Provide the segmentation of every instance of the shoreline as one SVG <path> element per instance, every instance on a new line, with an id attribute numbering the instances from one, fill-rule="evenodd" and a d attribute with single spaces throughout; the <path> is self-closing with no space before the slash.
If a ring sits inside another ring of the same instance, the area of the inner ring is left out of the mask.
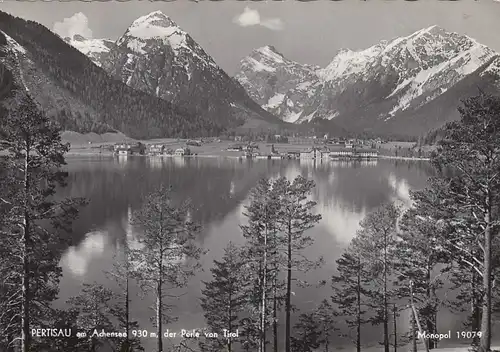
<path id="1" fill-rule="evenodd" d="M 409 160 L 407 161 L 413 160 L 430 161 L 430 158 L 426 158 L 410 157 L 400 157 L 384 155 L 380 155 L 379 154 L 378 159 L 388 159 L 405 160 Z"/>
<path id="2" fill-rule="evenodd" d="M 68 157 L 81 156 L 110 156 L 114 155 L 113 148 L 114 141 L 99 141 L 85 142 L 71 138 L 63 140 L 70 144 L 70 151 L 66 154 Z M 193 154 L 197 154 L 198 157 L 208 157 L 215 158 L 219 157 L 238 158 L 243 152 L 227 150 L 236 144 L 240 145 L 246 143 L 229 140 L 213 140 L 204 142 L 201 146 L 188 146 Z M 314 147 L 322 148 L 325 145 L 318 145 L 314 142 L 306 143 L 270 143 L 263 141 L 253 143 L 261 154 L 266 155 L 271 153 L 273 149 L 279 153 L 297 152 Z M 415 160 L 429 161 L 429 158 L 394 156 L 394 152 L 395 145 L 392 144 L 382 145 L 377 148 L 383 154 L 373 159 L 388 159 L 414 161 Z M 144 140 L 140 142 L 146 145 L 157 144 L 162 144 L 170 149 L 174 150 L 186 147 L 186 139 L 181 139 L 165 138 L 163 139 Z"/>
<path id="3" fill-rule="evenodd" d="M 98 156 L 109 157 L 116 157 L 119 156 L 110 151 L 103 151 L 98 149 L 82 148 L 74 148 L 66 153 L 66 157 Z M 238 158 L 246 159 L 246 157 L 239 155 L 229 155 L 226 153 L 232 153 L 222 150 L 218 153 L 199 153 L 195 155 L 185 156 L 181 156 L 184 158 L 195 158 L 199 157 L 204 158 L 221 158 L 240 159 Z M 401 157 L 380 155 L 376 158 L 373 158 L 369 160 L 387 159 L 409 161 L 430 161 L 430 158 L 423 158 Z M 147 155 L 136 155 L 129 155 L 136 158 L 138 156 L 143 157 L 166 158 L 174 158 L 177 156 Z M 290 159 L 285 158 L 281 159 L 270 159 L 273 160 L 315 160 L 313 159 Z M 252 160 L 269 160 L 266 158 L 248 158 Z M 345 160 L 348 161 L 359 161 L 357 160 Z M 327 160 L 330 161 L 334 160 Z"/>

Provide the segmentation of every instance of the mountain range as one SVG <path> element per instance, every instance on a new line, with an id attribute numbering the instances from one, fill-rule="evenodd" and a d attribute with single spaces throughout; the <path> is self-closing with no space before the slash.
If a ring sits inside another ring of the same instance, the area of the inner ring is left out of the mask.
<path id="1" fill-rule="evenodd" d="M 241 85 L 226 74 L 215 63 L 191 37 L 180 29 L 166 16 L 160 12 L 154 12 L 135 20 L 118 41 L 89 40 L 82 37 L 62 38 L 36 22 L 27 21 L 0 11 L 0 71 L 6 77 L 11 77 L 10 84 L 0 88 L 0 100 L 6 97 L 9 89 L 17 88 L 25 91 L 66 129 L 79 132 L 97 132 L 120 131 L 133 138 L 178 137 L 216 135 L 227 129 L 246 125 L 273 128 L 282 122 L 251 99 Z"/>
<path id="2" fill-rule="evenodd" d="M 457 109 L 461 99 L 478 93 L 478 88 L 488 92 L 499 93 L 500 54 L 467 36 L 447 31 L 437 25 L 417 31 L 410 35 L 379 43 L 367 49 L 358 51 L 343 49 L 338 52 L 330 63 L 324 68 L 301 64 L 287 58 L 270 45 L 255 50 L 241 61 L 241 67 L 235 78 L 243 85 L 252 98 L 264 108 L 287 122 L 300 123 L 319 122 L 326 127 L 332 122 L 350 131 L 367 131 L 385 134 L 419 136 L 459 117 Z"/>
<path id="3" fill-rule="evenodd" d="M 145 138 L 176 136 L 213 135 L 229 128 L 243 127 L 265 129 L 275 129 L 305 126 L 337 133 L 367 133 L 395 136 L 420 136 L 458 117 L 457 107 L 461 99 L 478 93 L 478 89 L 497 94 L 500 86 L 500 55 L 486 46 L 467 36 L 447 31 L 437 26 L 426 28 L 407 36 L 381 42 L 364 50 L 341 49 L 325 68 L 302 64 L 287 58 L 272 46 L 260 47 L 241 60 L 240 71 L 231 78 L 193 39 L 163 12 L 155 11 L 134 21 L 116 41 L 86 38 L 76 35 L 71 38 L 61 38 L 41 25 L 0 12 L 0 64 L 18 87 L 25 89 L 66 129 L 81 132 L 120 131 L 132 137 Z"/>

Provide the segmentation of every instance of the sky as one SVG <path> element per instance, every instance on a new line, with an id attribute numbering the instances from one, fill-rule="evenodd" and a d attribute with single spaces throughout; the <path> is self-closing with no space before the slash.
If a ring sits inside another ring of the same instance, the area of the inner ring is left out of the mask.
<path id="1" fill-rule="evenodd" d="M 278 1 L 202 1 L 197 2 L 182 0 L 168 2 L 156 1 L 101 2 L 83 1 L 26 1 L 0 0 L 0 9 L 20 17 L 36 21 L 63 36 L 79 34 L 85 37 L 117 39 L 136 18 L 160 9 L 195 39 L 230 76 L 238 72 L 240 60 L 259 47 L 271 45 L 288 58 L 301 63 L 326 66 L 340 49 L 361 50 L 385 40 L 407 35 L 431 25 L 438 25 L 448 30 L 465 34 L 500 52 L 500 0 L 464 0 L 452 1 L 430 0 L 409 1 L 397 0 L 358 0 L 301 2 L 292 0 Z"/>

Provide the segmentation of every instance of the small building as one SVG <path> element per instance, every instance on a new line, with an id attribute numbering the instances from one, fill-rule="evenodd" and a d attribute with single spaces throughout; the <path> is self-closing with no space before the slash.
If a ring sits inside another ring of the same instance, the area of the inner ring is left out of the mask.
<path id="1" fill-rule="evenodd" d="M 115 151 L 116 154 L 121 155 L 132 155 L 133 153 L 131 149 L 127 148 L 117 148 Z"/>
<path id="2" fill-rule="evenodd" d="M 180 148 L 176 149 L 174 155 L 177 156 L 184 156 L 191 155 L 191 153 L 190 149 L 186 147 L 187 148 Z"/>
<path id="3" fill-rule="evenodd" d="M 378 158 L 378 152 L 376 149 L 366 148 L 346 148 L 339 147 L 330 149 L 330 158 L 335 159 L 363 159 Z"/>
<path id="4" fill-rule="evenodd" d="M 158 144 L 152 144 L 148 146 L 148 154 L 151 155 L 160 155 L 164 153 L 166 147 L 164 146 L 166 145 Z"/>
<path id="5" fill-rule="evenodd" d="M 314 148 L 314 147 L 310 149 L 305 151 L 300 152 L 300 158 L 303 159 L 322 159 L 323 155 L 323 151 L 318 148 Z"/>
<path id="6" fill-rule="evenodd" d="M 364 149 L 359 149 L 356 151 L 356 155 L 362 158 L 377 158 L 378 156 L 378 150 L 369 148 L 362 148 Z"/>
<path id="7" fill-rule="evenodd" d="M 286 157 L 289 159 L 298 159 L 300 157 L 300 153 L 302 152 L 299 151 L 289 151 L 286 153 Z"/>
<path id="8" fill-rule="evenodd" d="M 135 144 L 123 143 L 121 143 L 115 144 L 114 149 L 115 154 L 124 155 L 139 154 L 144 155 L 146 150 L 146 146 L 139 142 Z"/>
<path id="9" fill-rule="evenodd" d="M 334 159 L 339 158 L 350 158 L 354 156 L 354 149 L 350 148 L 346 148 L 341 146 L 337 146 L 337 147 L 330 148 L 329 157 Z"/>
<path id="10" fill-rule="evenodd" d="M 114 145 L 113 150 L 115 154 L 120 155 L 131 155 L 133 154 L 132 145 L 131 145 L 127 143 L 118 143 Z"/>
<path id="11" fill-rule="evenodd" d="M 328 150 L 321 150 L 320 153 L 320 158 L 323 159 L 328 159 L 330 154 L 330 151 Z"/>
<path id="12" fill-rule="evenodd" d="M 313 159 L 315 157 L 315 153 L 314 150 L 309 150 L 305 151 L 301 151 L 299 157 L 301 159 Z"/>

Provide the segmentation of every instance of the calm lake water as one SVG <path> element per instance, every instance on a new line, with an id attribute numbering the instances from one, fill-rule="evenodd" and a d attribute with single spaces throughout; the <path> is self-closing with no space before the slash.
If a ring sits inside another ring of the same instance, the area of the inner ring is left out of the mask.
<path id="1" fill-rule="evenodd" d="M 354 235 L 360 220 L 370 211 L 385 202 L 398 201 L 405 205 L 409 205 L 409 190 L 423 188 L 432 171 L 429 163 L 387 160 L 363 163 L 329 162 L 316 164 L 312 161 L 250 160 L 194 158 L 186 159 L 130 157 L 121 158 L 69 158 L 67 167 L 70 173 L 69 184 L 60 194 L 66 196 L 84 196 L 90 200 L 90 204 L 84 208 L 74 226 L 75 245 L 65 251 L 62 261 L 64 272 L 58 305 L 63 307 L 65 299 L 79 293 L 81 283 L 99 282 L 114 287 L 103 272 L 112 268 L 114 254 L 120 251 L 120 243 L 126 239 L 134 237 L 134 231 L 129 224 L 129 213 L 141 207 L 141 197 L 161 184 L 172 185 L 175 197 L 179 200 L 191 199 L 194 208 L 192 218 L 203 225 L 198 243 L 209 251 L 202 260 L 205 270 L 191 280 L 182 297 L 175 301 L 176 308 L 171 313 L 179 318 L 176 322 L 164 327 L 173 331 L 203 327 L 203 316 L 199 303 L 201 281 L 210 279 L 209 269 L 214 258 L 219 259 L 227 242 L 244 243 L 239 226 L 245 220 L 241 213 L 248 200 L 249 191 L 254 187 L 260 178 L 284 176 L 292 178 L 300 174 L 314 180 L 317 184 L 313 197 L 317 204 L 316 209 L 324 218 L 310 233 L 315 239 L 315 244 L 306 252 L 309 257 L 324 256 L 326 263 L 324 267 L 307 275 L 308 280 L 314 282 L 324 279 L 328 280 L 335 271 L 335 261 Z M 329 297 L 329 287 L 320 288 L 294 289 L 293 303 L 301 310 L 313 309 L 323 298 Z M 153 314 L 147 307 L 152 303 L 149 299 L 140 299 L 135 291 L 131 314 L 139 321 L 142 330 L 155 331 L 148 318 Z M 460 322 L 445 311 L 439 318 L 440 331 L 460 330 Z M 364 330 L 364 344 L 375 346 L 381 337 L 379 328 L 368 326 Z M 405 330 L 408 324 L 403 317 L 398 324 L 398 329 Z M 151 339 L 145 342 L 146 351 L 155 342 Z M 332 344 L 339 346 L 349 343 L 340 339 Z"/>

